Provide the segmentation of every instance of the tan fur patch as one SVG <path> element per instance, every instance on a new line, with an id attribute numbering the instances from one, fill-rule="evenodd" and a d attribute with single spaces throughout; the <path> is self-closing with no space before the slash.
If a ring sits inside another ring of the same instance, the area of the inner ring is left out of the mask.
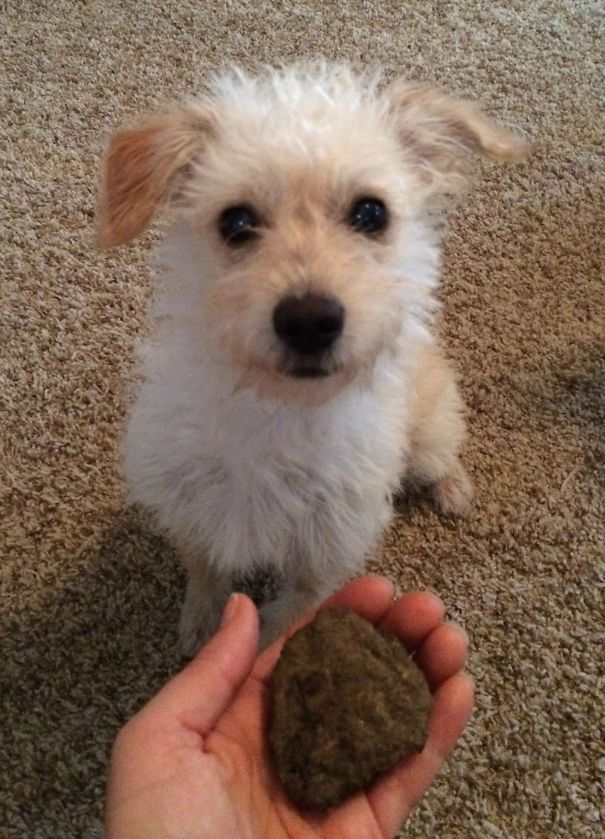
<path id="1" fill-rule="evenodd" d="M 170 184 L 176 172 L 187 163 L 201 146 L 203 125 L 197 123 L 183 110 L 176 110 L 136 129 L 119 131 L 111 139 L 105 162 L 104 179 L 98 213 L 98 242 L 101 247 L 111 247 L 126 243 L 144 230 L 151 220 L 159 204 L 166 196 Z"/>

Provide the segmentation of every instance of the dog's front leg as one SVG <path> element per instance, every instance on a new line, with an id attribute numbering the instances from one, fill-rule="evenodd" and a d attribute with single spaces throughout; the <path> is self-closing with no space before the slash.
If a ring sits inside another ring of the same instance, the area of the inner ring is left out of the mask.
<path id="1" fill-rule="evenodd" d="M 285 584 L 274 599 L 262 605 L 259 611 L 261 621 L 260 642 L 260 649 L 265 648 L 284 632 L 298 619 L 309 612 L 315 609 L 341 585 L 345 582 L 347 577 L 342 575 L 335 576 L 327 575 L 320 576 L 307 567 L 303 569 L 299 568 L 296 577 Z"/>
<path id="2" fill-rule="evenodd" d="M 427 346 L 421 356 L 414 384 L 415 398 L 411 406 L 411 428 L 406 480 L 413 485 L 428 486 L 439 511 L 447 515 L 464 516 L 471 512 L 473 496 L 473 485 L 458 456 L 465 436 L 464 407 L 451 367 L 439 349 Z"/>
<path id="3" fill-rule="evenodd" d="M 185 598 L 181 611 L 179 627 L 179 650 L 184 657 L 192 657 L 213 636 L 220 624 L 221 617 L 232 588 L 232 583 L 230 575 L 221 574 L 208 562 L 203 549 L 180 544 L 179 552 L 188 574 L 187 586 Z"/>

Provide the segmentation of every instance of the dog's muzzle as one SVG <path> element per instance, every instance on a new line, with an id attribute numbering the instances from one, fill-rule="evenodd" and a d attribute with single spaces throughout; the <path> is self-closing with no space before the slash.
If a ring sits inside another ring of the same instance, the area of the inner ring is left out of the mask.
<path id="1" fill-rule="evenodd" d="M 290 359 L 285 372 L 297 378 L 319 378 L 329 375 L 330 371 L 322 361 L 344 331 L 345 309 L 338 299 L 310 292 L 301 297 L 289 296 L 283 299 L 275 308 L 273 314 L 273 327 L 276 334 L 288 352 Z"/>

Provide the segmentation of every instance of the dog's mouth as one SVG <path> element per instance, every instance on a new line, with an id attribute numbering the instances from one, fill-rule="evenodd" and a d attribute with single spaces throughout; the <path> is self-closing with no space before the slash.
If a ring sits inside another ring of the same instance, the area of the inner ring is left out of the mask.
<path id="1" fill-rule="evenodd" d="M 280 374 L 292 379 L 303 380 L 313 380 L 324 379 L 338 372 L 338 364 L 332 352 L 299 353 L 287 352 L 283 353 L 277 364 L 277 369 Z"/>
<path id="2" fill-rule="evenodd" d="M 332 352 L 321 352 L 304 354 L 298 353 L 283 353 L 276 364 L 276 371 L 281 375 L 291 380 L 306 381 L 311 382 L 331 378 L 343 372 L 343 366 L 341 360 Z"/>
<path id="3" fill-rule="evenodd" d="M 286 371 L 286 374 L 297 379 L 317 379 L 326 377 L 330 375 L 330 371 L 322 367 L 305 365 L 296 367 Z"/>

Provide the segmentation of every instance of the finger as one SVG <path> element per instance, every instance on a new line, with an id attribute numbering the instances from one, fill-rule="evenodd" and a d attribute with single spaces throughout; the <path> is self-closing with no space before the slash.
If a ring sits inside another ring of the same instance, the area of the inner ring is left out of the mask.
<path id="1" fill-rule="evenodd" d="M 152 715 L 169 721 L 178 720 L 181 725 L 202 735 L 208 733 L 229 705 L 237 692 L 250 673 L 256 656 L 259 630 L 258 613 L 252 601 L 245 594 L 234 594 L 230 600 L 221 627 L 217 633 L 189 664 L 166 685 L 143 710 L 149 719 Z"/>
<path id="2" fill-rule="evenodd" d="M 413 652 L 441 623 L 445 612 L 445 608 L 440 598 L 430 592 L 412 592 L 399 597 L 388 611 L 378 627 L 387 634 L 396 636 L 405 646 L 409 652 Z"/>
<path id="3" fill-rule="evenodd" d="M 391 605 L 394 591 L 392 583 L 385 578 L 377 575 L 367 575 L 353 581 L 341 589 L 325 602 L 323 606 L 335 606 L 350 609 L 375 624 L 379 623 L 384 617 Z"/>
<path id="4" fill-rule="evenodd" d="M 331 607 L 339 607 L 351 609 L 373 623 L 377 623 L 382 620 L 391 605 L 393 593 L 393 586 L 386 578 L 375 575 L 367 575 L 348 584 L 325 602 L 320 608 Z M 285 633 L 281 636 L 260 655 L 253 669 L 253 677 L 265 681 L 269 678 L 278 660 L 285 642 L 294 634 L 313 620 L 317 612 L 317 609 L 299 620 Z"/>
<path id="5" fill-rule="evenodd" d="M 384 837 L 393 837 L 413 808 L 431 784 L 458 740 L 471 715 L 474 701 L 474 687 L 472 679 L 466 673 L 458 673 L 442 684 L 435 694 L 433 707 L 429 721 L 427 742 L 422 753 L 405 759 L 393 770 L 377 782 L 368 795 L 368 800 Z"/>
<path id="6" fill-rule="evenodd" d="M 463 668 L 467 657 L 469 645 L 468 637 L 463 629 L 455 624 L 449 623 L 437 627 L 424 641 L 416 653 L 415 661 L 424 673 L 430 688 L 433 692 L 438 686 Z"/>

